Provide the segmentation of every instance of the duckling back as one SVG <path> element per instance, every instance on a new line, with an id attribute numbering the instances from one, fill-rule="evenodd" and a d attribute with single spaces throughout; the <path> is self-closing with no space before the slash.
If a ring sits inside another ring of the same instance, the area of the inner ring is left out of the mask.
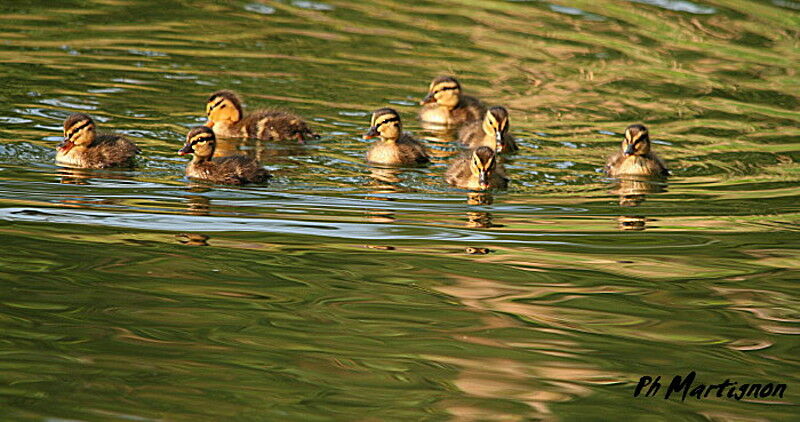
<path id="1" fill-rule="evenodd" d="M 495 137 L 485 132 L 483 126 L 482 120 L 475 120 L 467 124 L 460 129 L 458 135 L 459 142 L 472 149 L 484 146 L 498 150 L 498 152 L 509 153 L 514 153 L 519 149 L 513 136 L 509 133 L 504 133 L 501 139 L 500 146 L 496 145 L 497 142 Z"/>
<path id="2" fill-rule="evenodd" d="M 254 138 L 269 141 L 276 141 L 294 139 L 301 141 L 313 139 L 318 137 L 300 116 L 285 111 L 277 110 L 259 110 L 245 117 L 242 124 L 246 132 L 248 138 Z"/>
<path id="3" fill-rule="evenodd" d="M 186 167 L 186 175 L 191 178 L 206 180 L 215 183 L 237 185 L 241 185 L 251 183 L 265 183 L 271 176 L 255 159 L 243 156 L 232 156 L 228 157 L 216 158 L 208 161 L 192 162 Z"/>

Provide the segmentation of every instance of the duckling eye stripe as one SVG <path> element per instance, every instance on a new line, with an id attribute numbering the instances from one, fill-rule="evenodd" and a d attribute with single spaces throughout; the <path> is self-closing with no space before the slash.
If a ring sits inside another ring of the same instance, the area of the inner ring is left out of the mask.
<path id="1" fill-rule="evenodd" d="M 452 87 L 443 87 L 436 90 L 437 93 L 449 90 L 455 90 L 458 88 L 454 86 L 450 86 Z"/>
<path id="2" fill-rule="evenodd" d="M 209 107 L 208 111 L 210 112 L 211 111 L 218 107 L 225 99 L 224 98 L 220 98 L 219 101 L 218 101 Z"/>
<path id="3" fill-rule="evenodd" d="M 86 121 L 79 126 L 71 131 L 67 134 L 67 138 L 69 139 L 78 132 L 91 125 L 93 123 L 90 121 Z"/>
<path id="4" fill-rule="evenodd" d="M 196 144 L 200 142 L 210 141 L 213 139 L 212 138 L 208 136 L 204 136 L 204 137 L 195 138 L 190 141 L 190 145 L 194 146 Z"/>
<path id="5" fill-rule="evenodd" d="M 393 117 L 382 121 L 381 122 L 376 124 L 376 127 L 379 127 L 387 123 L 394 122 L 398 122 L 401 120 L 397 117 Z"/>

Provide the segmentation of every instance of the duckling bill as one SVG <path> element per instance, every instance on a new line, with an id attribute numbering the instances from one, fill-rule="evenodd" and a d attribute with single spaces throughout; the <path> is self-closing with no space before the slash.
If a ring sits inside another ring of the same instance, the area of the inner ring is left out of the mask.
<path id="1" fill-rule="evenodd" d="M 503 106 L 497 106 L 489 108 L 486 113 L 483 120 L 477 120 L 470 123 L 463 127 L 459 132 L 459 141 L 465 145 L 472 149 L 482 146 L 486 146 L 493 149 L 498 153 L 512 153 L 517 151 L 518 147 L 513 137 L 509 132 L 509 121 L 508 112 Z"/>
<path id="2" fill-rule="evenodd" d="M 605 168 L 606 172 L 612 177 L 632 176 L 653 177 L 665 177 L 670 174 L 665 162 L 658 155 L 651 151 L 651 143 L 648 130 L 644 125 L 638 124 L 634 124 L 626 128 L 620 150 L 609 158 Z"/>
<path id="3" fill-rule="evenodd" d="M 191 178 L 206 180 L 214 183 L 238 185 L 250 183 L 262 183 L 267 181 L 271 176 L 255 159 L 243 156 L 236 156 L 217 158 L 213 158 L 216 146 L 216 137 L 213 131 L 208 127 L 200 126 L 192 129 L 187 135 L 185 146 L 178 151 L 179 155 L 193 154 L 193 159 L 186 168 L 186 175 Z"/>
<path id="4" fill-rule="evenodd" d="M 64 141 L 57 147 L 56 162 L 73 167 L 90 168 L 127 167 L 133 165 L 136 154 L 140 152 L 139 148 L 131 141 L 122 135 L 97 133 L 95 122 L 88 114 L 76 113 L 67 117 L 63 126 Z"/>
<path id="5" fill-rule="evenodd" d="M 394 166 L 407 166 L 424 164 L 431 161 L 423 145 L 407 133 L 402 131 L 402 124 L 399 114 L 393 108 L 382 108 L 372 113 L 370 130 L 363 136 L 364 139 L 381 138 L 368 149 L 366 156 L 367 161 L 374 164 Z"/>
<path id="6" fill-rule="evenodd" d="M 217 137 L 238 138 L 250 138 L 268 141 L 295 140 L 301 142 L 319 137 L 310 128 L 300 116 L 285 111 L 275 110 L 258 110 L 252 113 L 245 115 L 239 98 L 233 91 L 221 90 L 212 94 L 207 101 L 206 110 L 208 121 L 205 126 L 213 129 Z"/>
<path id="7" fill-rule="evenodd" d="M 448 169 L 445 175 L 446 181 L 450 184 L 463 189 L 474 190 L 479 191 L 491 189 L 503 189 L 507 188 L 509 178 L 505 176 L 505 171 L 501 164 L 497 163 L 495 151 L 491 148 L 485 146 L 481 146 L 474 150 L 468 152 L 455 160 Z"/>
<path id="8" fill-rule="evenodd" d="M 459 126 L 474 120 L 478 120 L 482 118 L 486 110 L 485 106 L 476 98 L 463 94 L 460 83 L 452 76 L 439 76 L 432 81 L 427 95 L 420 103 L 422 107 L 419 113 L 419 119 L 424 122 L 448 126 Z"/>

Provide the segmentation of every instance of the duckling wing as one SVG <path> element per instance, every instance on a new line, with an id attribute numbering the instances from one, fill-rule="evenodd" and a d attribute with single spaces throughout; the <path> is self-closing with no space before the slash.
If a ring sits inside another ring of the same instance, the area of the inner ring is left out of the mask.
<path id="1" fill-rule="evenodd" d="M 429 156 L 423 144 L 406 133 L 405 132 L 397 142 L 403 162 L 421 164 L 428 163 L 430 160 Z"/>
<path id="2" fill-rule="evenodd" d="M 653 158 L 655 162 L 659 168 L 657 172 L 658 175 L 665 177 L 666 177 L 672 174 L 671 173 L 667 166 L 665 162 L 661 157 L 654 153 L 652 153 Z"/>
<path id="3" fill-rule="evenodd" d="M 509 152 L 511 153 L 516 152 L 520 149 L 516 142 L 514 137 L 507 133 L 503 136 L 504 150 L 504 152 Z"/>
<path id="4" fill-rule="evenodd" d="M 494 175 L 494 184 L 496 188 L 502 189 L 506 189 L 510 180 L 510 179 L 507 175 L 505 168 L 499 163 L 498 163 L 495 168 L 493 175 Z"/>
<path id="5" fill-rule="evenodd" d="M 510 179 L 504 174 L 496 173 L 495 176 L 495 180 L 493 184 L 496 188 L 501 189 L 506 189 L 508 186 Z"/>
<path id="6" fill-rule="evenodd" d="M 481 101 L 474 97 L 465 95 L 462 95 L 459 105 L 453 109 L 453 119 L 455 123 L 460 124 L 468 123 L 477 120 L 482 120 L 482 119 L 486 112 L 486 107 Z"/>
<path id="7" fill-rule="evenodd" d="M 450 165 L 445 174 L 445 180 L 450 184 L 458 186 L 467 183 L 470 175 L 468 156 L 463 155 L 456 158 Z"/>
<path id="8" fill-rule="evenodd" d="M 458 133 L 458 138 L 459 142 L 471 148 L 476 148 L 483 145 L 484 132 L 482 126 L 482 120 L 475 120 L 468 123 L 461 128 Z"/>
<path id="9" fill-rule="evenodd" d="M 292 113 L 278 110 L 259 110 L 247 116 L 243 124 L 245 125 L 248 137 L 276 141 L 291 139 L 302 141 L 319 137 L 313 132 L 302 118 Z"/>
<path id="10" fill-rule="evenodd" d="M 619 151 L 609 157 L 605 166 L 604 170 L 609 176 L 616 177 L 618 172 L 621 161 L 625 159 L 625 155 L 620 151 Z"/>
<path id="11" fill-rule="evenodd" d="M 226 180 L 226 183 L 236 184 L 255 183 L 260 183 L 266 181 L 271 175 L 253 158 L 242 156 L 232 156 L 213 160 L 216 165 L 216 172 Z"/>
<path id="12" fill-rule="evenodd" d="M 87 149 L 87 154 L 86 161 L 90 163 L 94 167 L 104 168 L 108 167 L 125 166 L 131 165 L 136 154 L 140 152 L 139 148 L 131 141 L 124 137 L 118 135 L 108 134 L 99 134 L 91 147 Z"/>

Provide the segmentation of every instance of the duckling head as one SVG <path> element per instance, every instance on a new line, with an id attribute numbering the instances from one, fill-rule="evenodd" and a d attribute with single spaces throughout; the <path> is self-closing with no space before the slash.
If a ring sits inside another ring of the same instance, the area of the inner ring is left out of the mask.
<path id="1" fill-rule="evenodd" d="M 419 103 L 422 105 L 434 103 L 449 109 L 455 108 L 458 104 L 460 100 L 461 91 L 461 87 L 458 81 L 454 78 L 450 76 L 439 76 L 432 81 L 429 88 L 429 92 L 425 98 Z"/>
<path id="2" fill-rule="evenodd" d="M 194 154 L 196 160 L 206 160 L 211 159 L 214 153 L 216 145 L 216 138 L 214 132 L 210 128 L 203 126 L 199 126 L 190 130 L 190 131 L 187 135 L 185 145 L 178 152 L 179 155 Z"/>
<path id="3" fill-rule="evenodd" d="M 509 123 L 508 112 L 503 106 L 496 106 L 490 108 L 487 112 L 483 122 L 483 129 L 486 134 L 494 137 L 496 141 L 496 152 L 499 153 L 503 152 L 504 146 L 502 142 L 503 136 L 509 131 Z"/>
<path id="4" fill-rule="evenodd" d="M 622 143 L 622 150 L 626 156 L 640 155 L 645 155 L 649 153 L 651 147 L 648 130 L 644 125 L 639 124 L 629 125 L 624 134 L 624 139 Z"/>
<path id="5" fill-rule="evenodd" d="M 490 147 L 482 146 L 473 151 L 470 163 L 470 168 L 472 173 L 478 176 L 478 181 L 481 188 L 486 189 L 489 187 L 489 179 L 496 167 L 495 153 Z"/>
<path id="6" fill-rule="evenodd" d="M 205 126 L 209 127 L 213 127 L 215 123 L 221 123 L 225 125 L 231 125 L 241 120 L 243 115 L 241 103 L 238 97 L 234 92 L 226 90 L 221 90 L 212 94 L 207 101 L 206 110 L 208 121 Z"/>
<path id="7" fill-rule="evenodd" d="M 75 147 L 87 147 L 96 139 L 96 126 L 94 121 L 89 115 L 81 113 L 76 113 L 68 116 L 64 123 L 63 128 L 64 140 L 58 147 L 59 151 L 65 153 Z"/>
<path id="8" fill-rule="evenodd" d="M 381 108 L 372 113 L 371 126 L 368 132 L 362 137 L 365 139 L 370 139 L 378 137 L 385 141 L 395 141 L 402 135 L 402 125 L 399 114 L 393 108 Z"/>

